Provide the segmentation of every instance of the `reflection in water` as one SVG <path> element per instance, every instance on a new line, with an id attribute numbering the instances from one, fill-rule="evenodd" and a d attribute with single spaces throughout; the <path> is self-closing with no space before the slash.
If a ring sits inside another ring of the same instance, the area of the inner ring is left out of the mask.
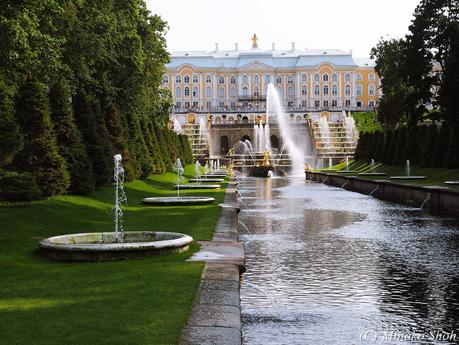
<path id="1" fill-rule="evenodd" d="M 456 220 L 435 218 L 415 209 L 387 203 L 362 195 L 298 179 L 241 179 L 240 189 L 247 198 L 239 217 L 251 232 L 240 236 L 245 243 L 247 272 L 243 275 L 241 294 L 243 314 L 243 336 L 245 345 L 341 344 L 366 344 L 359 339 L 366 328 L 382 332 L 396 331 L 406 334 L 436 330 L 457 331 L 459 303 L 459 271 L 458 224 Z M 375 343 L 384 344 L 390 343 L 380 337 Z M 400 340 L 396 344 L 414 344 Z M 437 344 L 448 344 L 448 342 L 433 342 Z"/>

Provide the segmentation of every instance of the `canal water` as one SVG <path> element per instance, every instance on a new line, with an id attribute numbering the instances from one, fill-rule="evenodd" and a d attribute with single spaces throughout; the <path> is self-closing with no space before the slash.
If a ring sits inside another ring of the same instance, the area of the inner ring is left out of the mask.
<path id="1" fill-rule="evenodd" d="M 242 278 L 241 297 L 243 320 L 243 341 L 245 345 L 266 345 L 327 344 L 336 345 L 361 344 L 459 344 L 459 232 L 457 219 L 433 217 L 418 209 L 384 202 L 368 196 L 308 181 L 302 179 L 273 178 L 269 179 L 244 178 L 240 180 L 241 204 L 240 221 L 248 227 L 239 226 L 246 251 L 246 271 Z"/>

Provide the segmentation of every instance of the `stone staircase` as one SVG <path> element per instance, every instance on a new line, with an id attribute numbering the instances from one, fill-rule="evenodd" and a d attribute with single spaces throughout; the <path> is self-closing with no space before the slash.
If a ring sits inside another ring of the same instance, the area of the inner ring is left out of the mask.
<path id="1" fill-rule="evenodd" d="M 204 158 L 208 156 L 209 150 L 209 137 L 207 132 L 201 133 L 199 124 L 186 124 L 182 126 L 183 134 L 187 135 L 189 141 L 191 146 L 194 158 Z"/>
<path id="2" fill-rule="evenodd" d="M 346 157 L 352 158 L 354 155 L 358 138 L 349 136 L 343 123 L 337 123 L 329 122 L 329 135 L 324 135 L 320 130 L 317 122 L 311 122 L 311 135 L 313 139 L 314 146 L 317 152 L 318 157 L 325 159 L 331 158 L 334 162 L 344 159 Z"/>

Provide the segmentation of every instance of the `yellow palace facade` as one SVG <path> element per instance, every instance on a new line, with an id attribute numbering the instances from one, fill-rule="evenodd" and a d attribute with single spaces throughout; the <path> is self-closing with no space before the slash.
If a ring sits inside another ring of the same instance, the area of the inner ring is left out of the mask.
<path id="1" fill-rule="evenodd" d="M 294 114 L 303 113 L 312 116 L 316 113 L 355 110 L 368 110 L 376 107 L 380 96 L 379 86 L 380 82 L 371 62 L 367 59 L 353 58 L 352 53 L 338 50 L 297 50 L 293 42 L 290 50 L 276 50 L 274 43 L 271 50 L 263 50 L 258 47 L 256 35 L 252 39 L 252 49 L 239 51 L 237 43 L 232 51 L 220 51 L 217 43 L 214 51 L 210 52 L 197 51 L 177 52 L 171 54 L 171 61 L 167 66 L 167 71 L 163 78 L 163 86 L 172 92 L 174 104 L 173 114 L 198 113 L 212 114 L 214 119 L 218 119 L 220 115 L 227 115 L 220 120 L 229 120 L 232 113 L 239 114 L 239 120 L 245 115 L 265 112 L 267 87 L 272 82 L 278 90 L 285 110 Z M 246 116 L 250 122 L 254 121 L 253 116 Z"/>

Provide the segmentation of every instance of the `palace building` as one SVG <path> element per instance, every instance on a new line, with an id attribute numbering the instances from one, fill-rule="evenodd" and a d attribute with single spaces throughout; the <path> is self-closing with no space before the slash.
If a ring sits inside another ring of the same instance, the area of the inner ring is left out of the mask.
<path id="1" fill-rule="evenodd" d="M 295 44 L 288 50 L 277 50 L 273 42 L 272 49 L 265 50 L 258 47 L 258 38 L 254 34 L 251 49 L 239 51 L 237 43 L 233 50 L 220 51 L 216 43 L 214 51 L 209 52 L 199 51 L 175 52 L 171 54 L 171 61 L 163 78 L 163 86 L 171 91 L 174 103 L 172 119 L 177 126 L 198 125 L 204 119 L 210 133 L 213 125 L 228 124 L 253 124 L 270 119 L 265 119 L 267 86 L 271 83 L 275 86 L 280 96 L 283 107 L 292 119 L 299 122 L 316 121 L 324 113 L 331 122 L 339 122 L 342 111 L 354 111 L 374 109 L 378 102 L 380 81 L 370 60 L 354 58 L 352 53 L 334 49 L 302 50 L 296 49 Z M 222 153 L 222 150 L 210 150 L 215 154 Z"/>

